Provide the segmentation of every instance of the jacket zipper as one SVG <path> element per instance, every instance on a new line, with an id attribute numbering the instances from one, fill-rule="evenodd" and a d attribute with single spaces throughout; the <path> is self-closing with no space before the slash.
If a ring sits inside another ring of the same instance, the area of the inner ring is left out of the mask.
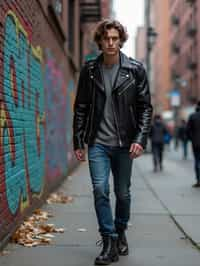
<path id="1" fill-rule="evenodd" d="M 92 100 L 93 105 L 92 103 L 91 105 L 92 110 L 91 113 L 91 120 L 90 129 L 88 137 L 88 143 L 91 136 L 93 122 L 94 110 L 95 96 L 94 81 L 93 79 L 92 86 L 93 91 Z"/>
<path id="2" fill-rule="evenodd" d="M 119 97 L 123 92 L 124 94 L 124 90 L 125 92 L 131 85 L 135 83 L 135 80 L 131 80 L 133 81 L 127 85 L 123 90 L 118 93 Z"/>
<path id="3" fill-rule="evenodd" d="M 117 122 L 117 118 L 114 107 L 113 98 L 113 94 L 112 92 L 111 95 L 111 99 L 112 107 L 114 118 L 114 119 L 116 125 L 117 133 L 119 141 L 119 146 L 122 147 L 122 142 L 119 129 L 119 126 Z M 115 78 L 115 80 L 113 85 L 114 89 L 115 87 L 119 73 L 120 69 L 119 67 Z M 113 92 L 113 90 L 111 91 Z"/>
<path id="4" fill-rule="evenodd" d="M 117 130 L 118 137 L 119 139 L 119 144 L 121 148 L 122 146 L 122 142 L 120 134 L 119 127 L 117 121 L 116 113 L 115 113 L 113 100 L 111 97 L 112 106 L 114 117 L 115 122 Z"/>

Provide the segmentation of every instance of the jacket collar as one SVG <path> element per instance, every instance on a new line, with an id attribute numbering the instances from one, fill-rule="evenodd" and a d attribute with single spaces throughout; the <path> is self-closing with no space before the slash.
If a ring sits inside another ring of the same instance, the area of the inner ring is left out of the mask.
<path id="1" fill-rule="evenodd" d="M 120 61 L 120 68 L 134 69 L 132 68 L 134 68 L 132 63 L 131 63 L 129 58 L 122 52 L 120 50 L 119 54 L 120 52 L 120 57 L 119 55 Z M 99 65 L 102 63 L 103 59 L 103 53 L 102 53 L 97 57 L 96 61 L 98 66 Z"/>
<path id="2" fill-rule="evenodd" d="M 117 74 L 116 79 L 114 83 L 114 87 L 112 89 L 113 91 L 117 89 L 130 79 L 130 75 L 129 75 L 127 70 L 133 69 L 134 67 L 130 60 L 125 54 L 120 51 L 120 63 L 119 70 Z M 96 65 L 97 67 L 95 70 L 94 81 L 99 88 L 103 91 L 105 90 L 104 87 L 103 75 L 102 73 L 101 66 L 100 66 L 103 60 L 103 54 L 101 53 L 97 58 L 95 61 L 96 61 Z"/>
<path id="3" fill-rule="evenodd" d="M 133 68 L 135 67 L 133 65 L 130 61 L 130 60 L 124 53 L 120 52 L 120 64 L 122 68 L 134 69 Z"/>

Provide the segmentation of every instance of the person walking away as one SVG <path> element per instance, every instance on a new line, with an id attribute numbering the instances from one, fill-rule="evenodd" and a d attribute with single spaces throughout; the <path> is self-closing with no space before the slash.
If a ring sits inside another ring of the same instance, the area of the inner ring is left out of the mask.
<path id="1" fill-rule="evenodd" d="M 188 153 L 188 141 L 187 130 L 186 125 L 187 125 L 185 120 L 183 119 L 182 118 L 181 123 L 178 129 L 178 137 L 181 142 L 182 149 L 183 153 L 183 159 L 187 159 Z"/>
<path id="2" fill-rule="evenodd" d="M 174 137 L 173 135 L 174 139 L 174 148 L 176 151 L 179 147 L 179 143 L 178 130 L 178 125 L 175 125 L 174 130 Z"/>
<path id="3" fill-rule="evenodd" d="M 127 39 L 127 32 L 121 23 L 115 20 L 111 20 L 107 19 L 100 22 L 97 26 L 94 36 L 94 40 L 101 51 L 100 55 L 94 60 L 86 62 L 82 69 L 80 74 L 74 108 L 73 131 L 74 150 L 76 158 L 80 161 L 85 161 L 85 144 L 88 144 L 88 155 L 89 167 L 93 189 L 94 202 L 100 234 L 102 238 L 103 248 L 100 254 L 95 260 L 95 265 L 107 265 L 119 259 L 119 255 L 128 255 L 129 251 L 128 244 L 125 232 L 129 220 L 131 199 L 130 191 L 131 179 L 132 161 L 142 154 L 146 144 L 151 122 L 152 108 L 150 101 L 150 95 L 146 72 L 142 64 L 134 59 L 129 58 L 123 53 L 120 50 Z M 114 184 L 114 191 L 116 200 L 114 216 L 112 213 L 109 196 L 109 179 L 110 171 L 112 171 Z"/>
<path id="4" fill-rule="evenodd" d="M 165 135 L 169 133 L 168 132 L 159 114 L 158 114 L 154 116 L 154 118 L 151 129 L 150 134 L 152 150 L 153 162 L 154 168 L 154 172 L 157 172 L 158 170 L 162 171 L 163 169 L 163 154 L 165 139 Z"/>
<path id="5" fill-rule="evenodd" d="M 192 186 L 195 187 L 200 187 L 200 101 L 198 101 L 195 112 L 190 115 L 188 120 L 187 127 L 187 134 L 192 143 L 192 147 L 194 159 L 194 166 L 196 178 L 196 183 Z"/>

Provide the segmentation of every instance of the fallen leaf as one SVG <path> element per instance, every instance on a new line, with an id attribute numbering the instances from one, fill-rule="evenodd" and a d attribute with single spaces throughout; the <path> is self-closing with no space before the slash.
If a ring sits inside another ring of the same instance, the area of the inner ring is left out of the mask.
<path id="1" fill-rule="evenodd" d="M 10 254 L 10 251 L 4 250 L 0 252 L 0 256 L 4 256 Z"/>
<path id="2" fill-rule="evenodd" d="M 84 228 L 78 228 L 77 231 L 80 232 L 86 232 L 88 230 Z"/>
<path id="3" fill-rule="evenodd" d="M 40 228 L 42 232 L 43 233 L 47 233 L 54 232 L 55 229 L 54 224 L 42 224 L 41 223 Z"/>
<path id="4" fill-rule="evenodd" d="M 60 233 L 64 233 L 65 229 L 64 231 L 64 228 L 59 228 L 55 229 L 55 232 Z"/>
<path id="5" fill-rule="evenodd" d="M 64 204 L 67 203 L 71 203 L 73 201 L 73 197 L 71 196 L 67 196 L 62 193 L 63 192 L 60 192 L 56 193 L 52 193 L 47 200 L 48 205 L 49 204 L 54 203 L 60 203 Z"/>
<path id="6" fill-rule="evenodd" d="M 46 245 L 51 243 L 54 236 L 55 235 L 49 234 L 52 233 L 63 233 L 65 229 L 61 228 L 56 228 L 54 224 L 47 224 L 45 223 L 49 216 L 50 216 L 48 212 L 42 211 L 40 209 L 36 209 L 31 217 L 27 218 L 12 236 L 10 241 L 28 247 L 32 247 L 40 245 Z"/>
<path id="7" fill-rule="evenodd" d="M 47 233 L 48 234 L 44 234 L 45 237 L 50 238 L 54 238 L 55 236 L 51 234 Z"/>
<path id="8" fill-rule="evenodd" d="M 32 247 L 40 245 L 40 242 L 38 241 L 34 241 L 36 242 L 28 243 L 22 243 L 23 246 L 28 247 Z"/>

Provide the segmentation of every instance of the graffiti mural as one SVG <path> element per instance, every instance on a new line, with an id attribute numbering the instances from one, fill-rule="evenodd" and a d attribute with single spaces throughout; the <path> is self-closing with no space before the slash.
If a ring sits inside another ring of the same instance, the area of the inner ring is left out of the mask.
<path id="1" fill-rule="evenodd" d="M 30 204 L 33 196 L 40 196 L 44 183 L 44 160 L 45 156 L 44 129 L 44 93 L 42 63 L 42 50 L 38 47 L 34 47 L 31 43 L 31 32 L 26 23 L 18 18 L 16 14 L 12 11 L 8 11 L 5 18 L 4 27 L 3 60 L 3 83 L 0 83 L 1 100 L 0 105 L 0 154 L 1 160 L 0 177 L 1 191 L 4 191 L 2 199 L 12 215 L 16 214 L 18 210 L 21 210 Z"/>
<path id="2" fill-rule="evenodd" d="M 54 57 L 48 48 L 46 51 L 45 82 L 45 91 L 46 99 L 45 97 L 46 120 L 46 151 L 47 173 L 48 179 L 54 179 L 58 176 L 66 174 L 67 170 L 67 154 L 66 131 L 66 101 L 67 91 L 66 84 L 63 73 L 62 68 L 57 65 Z"/>
<path id="3" fill-rule="evenodd" d="M 18 222 L 27 214 L 41 203 L 44 199 L 60 182 L 77 163 L 73 155 L 72 149 L 72 113 L 74 98 L 74 80 L 70 73 L 70 65 L 66 56 L 57 44 L 57 40 L 53 32 L 48 30 L 50 27 L 39 11 L 37 1 L 20 1 L 2 1 L 0 12 L 0 247 L 2 239 L 6 238 Z M 54 41 L 48 43 L 48 38 Z M 40 40 L 41 34 L 44 39 Z M 43 32 L 44 27 L 47 31 Z M 37 46 L 42 44 L 43 47 Z"/>
<path id="4" fill-rule="evenodd" d="M 47 177 L 52 180 L 61 175 L 65 175 L 67 173 L 69 164 L 72 159 L 72 113 L 74 98 L 74 81 L 70 80 L 67 87 L 63 72 L 62 67 L 57 64 L 55 58 L 49 49 L 46 49 L 46 53 L 45 82 L 45 96 L 46 124 L 46 162 L 47 170 L 46 168 Z"/>

